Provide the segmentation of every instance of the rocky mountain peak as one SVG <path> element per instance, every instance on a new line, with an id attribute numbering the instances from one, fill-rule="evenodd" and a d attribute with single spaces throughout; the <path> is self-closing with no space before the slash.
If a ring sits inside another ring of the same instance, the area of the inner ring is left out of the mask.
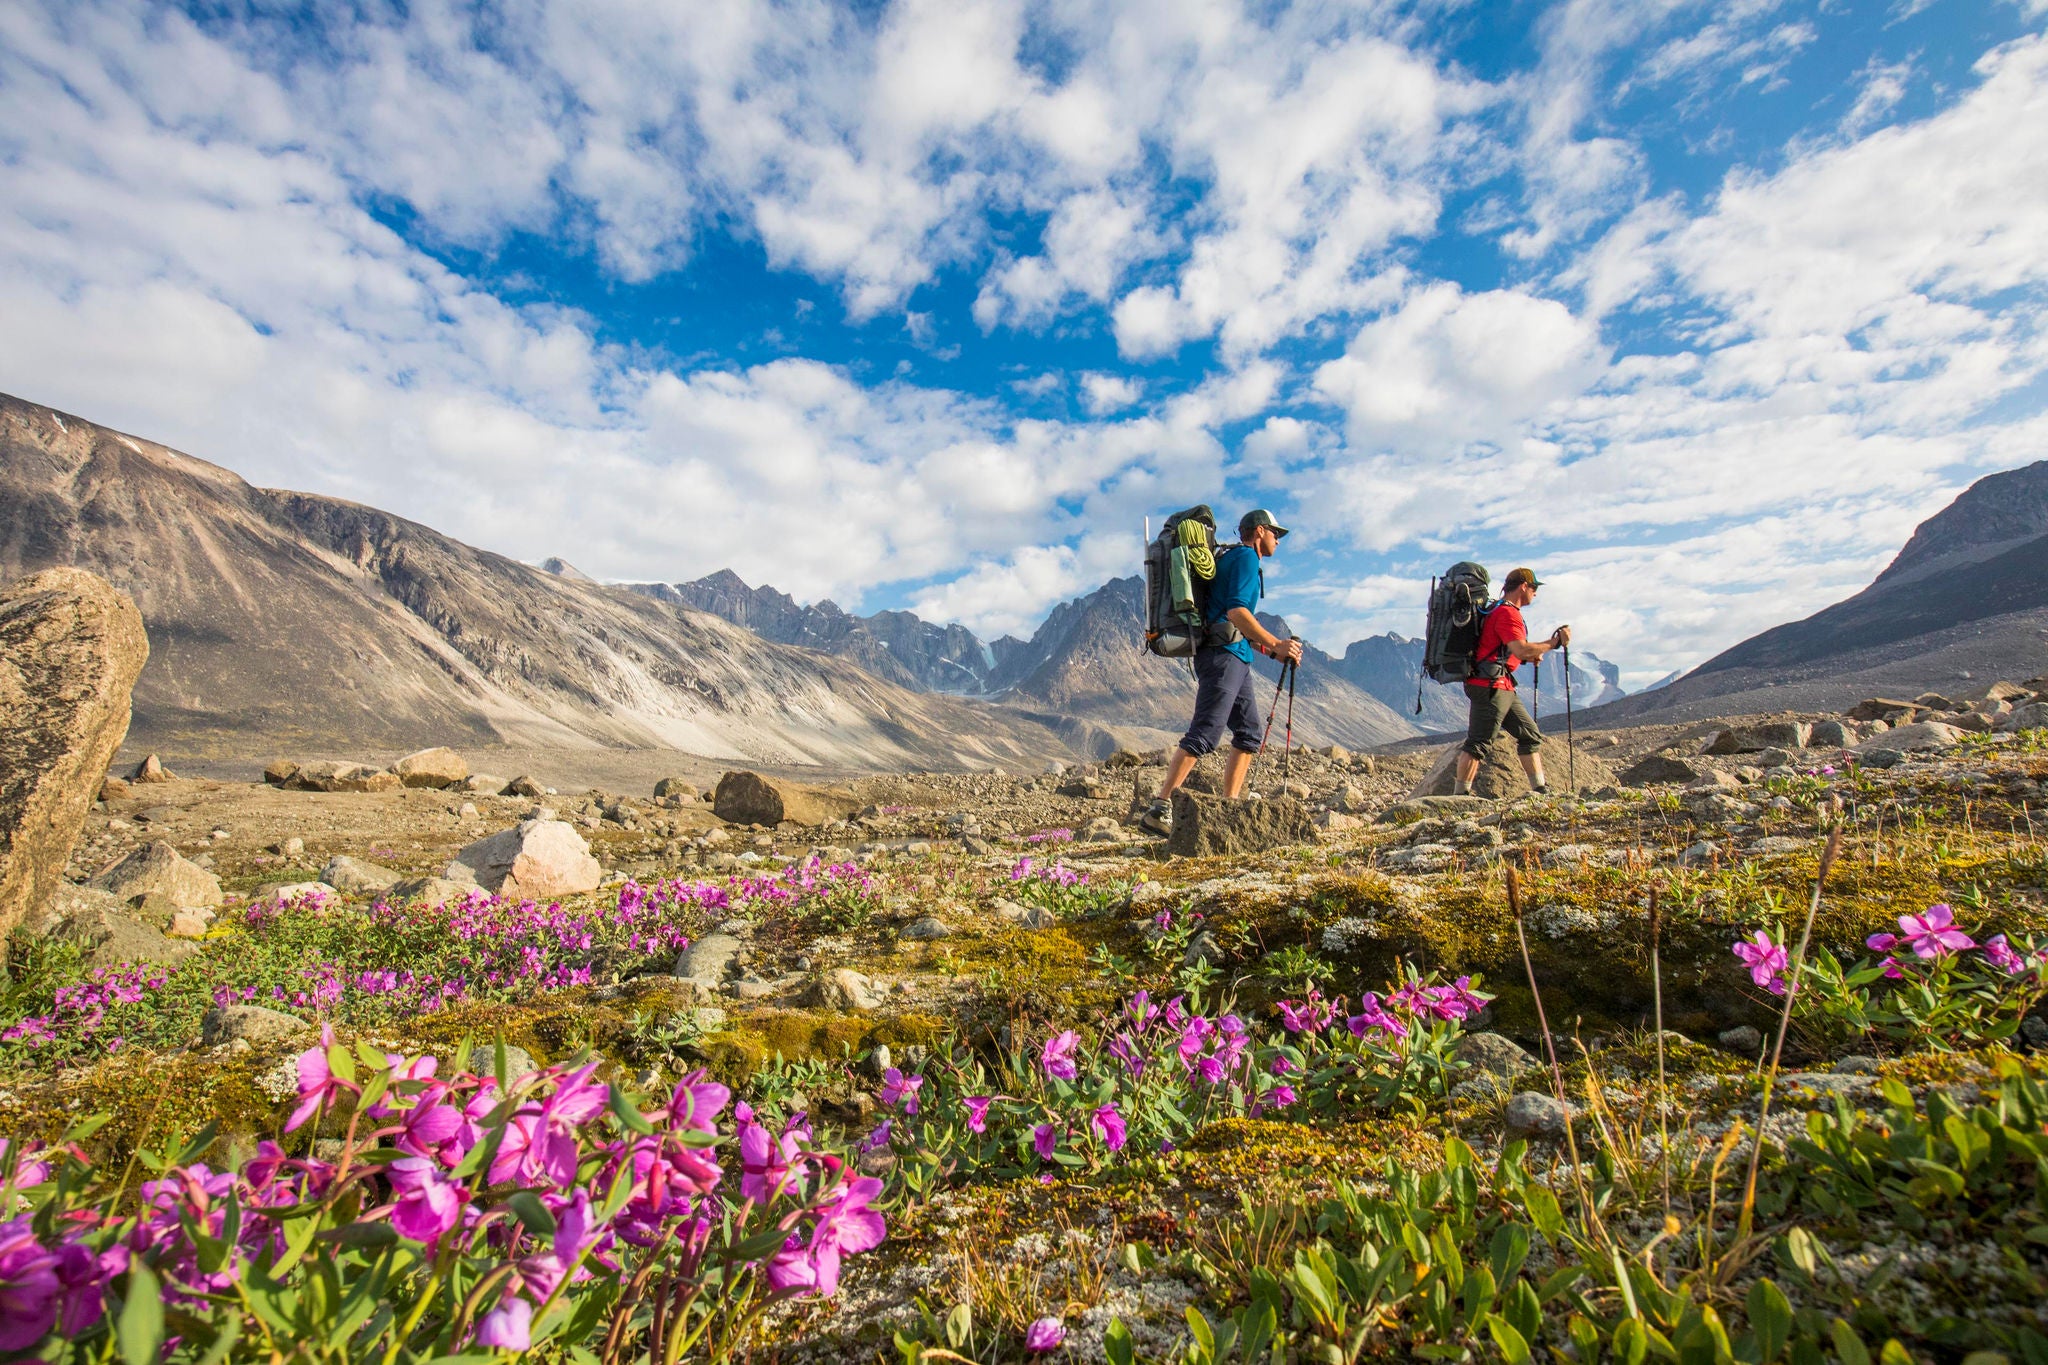
<path id="1" fill-rule="evenodd" d="M 2048 533 L 2048 461 L 2039 461 L 2025 467 L 1986 476 L 1972 484 L 1948 506 L 1919 525 L 1891 564 L 1877 577 L 1877 582 L 1905 583 L 1959 565 L 1990 558 Z"/>

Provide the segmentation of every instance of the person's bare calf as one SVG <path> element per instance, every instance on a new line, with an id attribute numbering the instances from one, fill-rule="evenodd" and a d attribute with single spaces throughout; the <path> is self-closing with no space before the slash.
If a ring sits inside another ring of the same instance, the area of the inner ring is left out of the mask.
<path id="1" fill-rule="evenodd" d="M 1226 799 L 1235 799 L 1240 796 L 1254 755 L 1243 750 L 1233 748 L 1226 763 L 1224 782 L 1224 795 Z"/>
<path id="2" fill-rule="evenodd" d="M 1169 801 L 1173 793 L 1183 784 L 1194 769 L 1198 761 L 1197 756 L 1177 747 L 1168 764 L 1166 776 L 1159 791 L 1157 800 Z"/>
<path id="3" fill-rule="evenodd" d="M 1540 794 L 1546 791 L 1547 786 L 1540 752 L 1521 754 L 1521 763 L 1532 790 Z"/>
<path id="4" fill-rule="evenodd" d="M 1469 795 L 1480 766 L 1480 761 L 1467 752 L 1460 750 L 1455 762 L 1455 795 Z"/>

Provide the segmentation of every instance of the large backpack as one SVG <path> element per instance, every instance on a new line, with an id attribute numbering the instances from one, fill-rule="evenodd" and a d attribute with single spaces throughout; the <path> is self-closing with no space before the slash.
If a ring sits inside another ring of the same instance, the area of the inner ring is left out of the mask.
<path id="1" fill-rule="evenodd" d="M 1475 658 L 1481 628 L 1494 603 L 1489 599 L 1490 576 L 1484 566 L 1468 561 L 1454 564 L 1440 578 L 1433 578 L 1429 597 L 1422 672 L 1438 683 L 1462 683 L 1472 678 L 1487 676 L 1487 667 Z"/>
<path id="2" fill-rule="evenodd" d="M 1227 642 L 1218 637 L 1226 632 L 1231 639 L 1238 634 L 1233 626 L 1220 632 L 1205 621 L 1208 592 L 1221 548 L 1217 540 L 1214 514 L 1207 505 L 1198 505 L 1167 517 L 1158 536 L 1147 544 L 1145 559 L 1145 645 L 1151 653 L 1168 658 L 1191 658 L 1202 644 Z"/>

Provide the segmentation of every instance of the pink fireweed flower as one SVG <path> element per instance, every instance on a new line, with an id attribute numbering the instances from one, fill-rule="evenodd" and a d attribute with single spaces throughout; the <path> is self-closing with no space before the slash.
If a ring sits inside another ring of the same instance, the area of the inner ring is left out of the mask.
<path id="1" fill-rule="evenodd" d="M 1732 946 L 1732 952 L 1749 968 L 1753 982 L 1775 994 L 1785 994 L 1787 988 L 1782 975 L 1789 965 L 1788 955 L 1783 945 L 1773 942 L 1768 931 L 1759 929 L 1752 940 L 1739 941 Z"/>
<path id="2" fill-rule="evenodd" d="M 907 1115 L 915 1115 L 920 1111 L 917 1093 L 926 1079 L 921 1075 L 905 1076 L 897 1067 L 889 1067 L 884 1074 L 884 1083 L 880 1092 L 880 1100 L 887 1105 L 900 1105 Z"/>
<path id="3" fill-rule="evenodd" d="M 530 1330 L 534 1310 L 532 1304 L 523 1298 L 509 1297 L 484 1316 L 476 1331 L 475 1343 L 483 1347 L 521 1352 L 529 1351 L 531 1344 Z"/>
<path id="4" fill-rule="evenodd" d="M 1298 1098 L 1296 1091 L 1290 1085 L 1282 1084 L 1274 1087 L 1266 1096 L 1271 1105 L 1276 1108 L 1284 1108 L 1290 1106 L 1296 1102 Z"/>
<path id="5" fill-rule="evenodd" d="M 1132 996 L 1126 1007 L 1126 1015 L 1130 1019 L 1133 1031 L 1139 1035 L 1143 1035 L 1160 1012 L 1150 1002 L 1149 992 L 1141 989 Z"/>
<path id="6" fill-rule="evenodd" d="M 1892 952 L 1899 942 L 1898 936 L 1890 933 L 1879 932 L 1871 935 L 1866 939 L 1866 947 L 1876 952 L 1887 953 Z"/>
<path id="7" fill-rule="evenodd" d="M 394 1161 L 388 1169 L 392 1184 L 399 1196 L 392 1210 L 391 1221 L 394 1230 L 407 1239 L 431 1245 L 461 1222 L 467 1196 L 461 1186 L 446 1178 L 436 1163 L 425 1157 L 409 1156 Z"/>
<path id="8" fill-rule="evenodd" d="M 1033 1132 L 1033 1143 L 1035 1151 L 1041 1160 L 1052 1160 L 1057 1148 L 1057 1133 L 1053 1124 L 1045 1123 L 1037 1126 Z"/>
<path id="9" fill-rule="evenodd" d="M 859 1149 L 864 1154 L 884 1149 L 889 1145 L 893 1121 L 883 1120 L 859 1143 Z"/>
<path id="10" fill-rule="evenodd" d="M 764 1125 L 742 1119 L 739 1129 L 739 1146 L 742 1163 L 741 1189 L 743 1197 L 761 1203 L 766 1203 L 801 1180 L 804 1169 L 801 1140 L 809 1135 L 809 1129 L 793 1120 L 780 1136 L 771 1135 Z"/>
<path id="11" fill-rule="evenodd" d="M 1147 1066 L 1147 1058 L 1131 1035 L 1123 1034 L 1112 1040 L 1105 1048 L 1106 1053 L 1122 1063 L 1133 1080 L 1142 1079 Z"/>
<path id="12" fill-rule="evenodd" d="M 2025 959 L 2011 948 L 2004 935 L 1999 933 L 1981 945 L 1984 956 L 1995 967 L 2009 975 L 2018 974 L 2026 969 Z"/>
<path id="13" fill-rule="evenodd" d="M 808 1244 L 798 1249 L 794 1234 L 768 1266 L 768 1280 L 775 1289 L 804 1288 L 828 1297 L 837 1291 L 842 1255 L 868 1250 L 880 1244 L 887 1234 L 884 1217 L 868 1206 L 883 1189 L 881 1180 L 860 1177 L 841 1187 L 838 1198 L 817 1213 Z"/>
<path id="14" fill-rule="evenodd" d="M 1354 1037 L 1363 1037 L 1370 1031 L 1376 1030 L 1397 1038 L 1406 1038 L 1409 1031 L 1403 1022 L 1383 1008 L 1377 993 L 1368 991 L 1360 994 L 1359 1013 L 1347 1017 L 1347 1027 Z"/>
<path id="15" fill-rule="evenodd" d="M 1112 1104 L 1103 1104 L 1091 1115 L 1091 1124 L 1111 1152 L 1118 1152 L 1127 1142 L 1127 1127 L 1125 1121 Z"/>
<path id="16" fill-rule="evenodd" d="M 963 1103 L 968 1112 L 968 1126 L 971 1131 L 978 1134 L 985 1133 L 988 1112 L 994 1097 L 982 1096 L 964 1097 Z"/>
<path id="17" fill-rule="evenodd" d="M 300 1054 L 297 1060 L 298 1087 L 300 1103 L 288 1119 L 285 1131 L 290 1132 L 301 1126 L 335 1098 L 344 1093 L 360 1093 L 359 1087 L 332 1074 L 328 1061 L 328 1049 L 335 1045 L 332 1025 L 323 1025 L 320 1043 Z"/>
<path id="18" fill-rule="evenodd" d="M 1041 1067 L 1048 1077 L 1066 1080 L 1076 1079 L 1077 1069 L 1073 1056 L 1079 1041 L 1078 1033 L 1069 1029 L 1056 1035 L 1046 1041 L 1041 1054 Z"/>
<path id="19" fill-rule="evenodd" d="M 1047 1316 L 1033 1321 L 1026 1330 L 1025 1349 L 1030 1353 L 1037 1354 L 1048 1353 L 1059 1348 L 1065 1340 L 1066 1330 L 1058 1318 Z"/>
<path id="20" fill-rule="evenodd" d="M 1953 926 L 1953 909 L 1944 902 L 1930 906 L 1925 915 L 1904 915 L 1899 918 L 1903 943 L 1922 959 L 1930 959 L 1977 947 L 1974 940 Z"/>

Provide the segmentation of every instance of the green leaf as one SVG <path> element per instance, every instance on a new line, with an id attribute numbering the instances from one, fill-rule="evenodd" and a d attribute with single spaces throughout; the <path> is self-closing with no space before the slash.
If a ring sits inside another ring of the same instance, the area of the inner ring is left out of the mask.
<path id="1" fill-rule="evenodd" d="M 1895 1338 L 1887 1340 L 1880 1353 L 1879 1359 L 1880 1365 L 1915 1365 L 1913 1357 Z"/>
<path id="2" fill-rule="evenodd" d="M 1112 1319 L 1104 1335 L 1104 1350 L 1110 1365 L 1132 1365 L 1135 1358 L 1135 1344 L 1132 1335 L 1119 1318 Z"/>
<path id="3" fill-rule="evenodd" d="M 180 1166 L 189 1165 L 198 1160 L 213 1143 L 217 1135 L 219 1126 L 217 1122 L 208 1122 L 187 1143 L 172 1163 Z"/>
<path id="4" fill-rule="evenodd" d="M 1867 1349 L 1850 1325 L 1844 1319 L 1836 1318 L 1830 1324 L 1830 1336 L 1838 1359 L 1842 1365 L 1871 1365 L 1871 1358 Z"/>
<path id="5" fill-rule="evenodd" d="M 623 1088 L 615 1085 L 608 1087 L 609 1106 L 612 1113 L 628 1130 L 641 1135 L 650 1135 L 655 1131 L 652 1125 Z"/>
<path id="6" fill-rule="evenodd" d="M 1880 1081 L 1880 1090 L 1887 1102 L 1896 1109 L 1912 1114 L 1916 1107 L 1912 1092 L 1901 1082 L 1895 1078 L 1887 1077 Z"/>
<path id="7" fill-rule="evenodd" d="M 242 1330 L 242 1317 L 237 1314 L 227 1314 L 224 1319 L 222 1328 L 207 1351 L 196 1360 L 195 1365 L 223 1365 L 239 1342 Z"/>
<path id="8" fill-rule="evenodd" d="M 137 1260 L 132 1263 L 128 1280 L 127 1295 L 116 1324 L 115 1335 L 122 1358 L 129 1365 L 155 1365 L 165 1338 L 164 1313 L 160 1283 L 147 1263 Z"/>
<path id="9" fill-rule="evenodd" d="M 352 1223 L 320 1233 L 320 1240 L 349 1248 L 371 1248 L 388 1246 L 398 1242 L 398 1234 L 387 1220 L 364 1223 Z"/>
<path id="10" fill-rule="evenodd" d="M 1524 1201 L 1532 1222 L 1545 1237 L 1555 1242 L 1561 1238 L 1565 1230 L 1565 1224 L 1560 1205 L 1554 1193 L 1547 1187 L 1531 1183 L 1524 1192 Z"/>
<path id="11" fill-rule="evenodd" d="M 1198 1308 L 1191 1305 L 1185 1310 L 1185 1317 L 1192 1340 L 1200 1352 L 1200 1356 L 1190 1355 L 1191 1361 L 1210 1362 L 1215 1360 L 1215 1339 L 1212 1327 Z"/>
<path id="12" fill-rule="evenodd" d="M 1532 1355 L 1527 1341 L 1517 1329 L 1498 1314 L 1487 1314 L 1484 1320 L 1486 1329 L 1508 1365 L 1531 1365 Z"/>
<path id="13" fill-rule="evenodd" d="M 1623 1365 L 1641 1365 L 1646 1358 L 1648 1350 L 1647 1332 L 1639 1319 L 1629 1318 L 1623 1320 L 1615 1329 L 1612 1340 L 1612 1351 L 1615 1359 Z"/>
<path id="14" fill-rule="evenodd" d="M 1792 1309 L 1788 1299 L 1770 1279 L 1758 1279 L 1747 1296 L 1747 1308 L 1758 1360 L 1764 1365 L 1777 1359 L 1789 1341 L 1792 1325 Z"/>
<path id="15" fill-rule="evenodd" d="M 1241 1353 L 1246 1363 L 1256 1362 L 1265 1351 L 1277 1332 L 1277 1313 L 1273 1300 L 1259 1296 L 1241 1316 Z"/>
<path id="16" fill-rule="evenodd" d="M 970 1305 L 964 1302 L 957 1305 L 949 1312 L 945 1327 L 945 1334 L 948 1346 L 955 1351 L 964 1350 L 972 1335 L 972 1311 Z"/>
<path id="17" fill-rule="evenodd" d="M 552 1238 L 557 1230 L 556 1220 L 537 1195 L 530 1191 L 520 1190 L 508 1195 L 505 1200 L 505 1204 L 525 1229 L 534 1236 Z"/>

